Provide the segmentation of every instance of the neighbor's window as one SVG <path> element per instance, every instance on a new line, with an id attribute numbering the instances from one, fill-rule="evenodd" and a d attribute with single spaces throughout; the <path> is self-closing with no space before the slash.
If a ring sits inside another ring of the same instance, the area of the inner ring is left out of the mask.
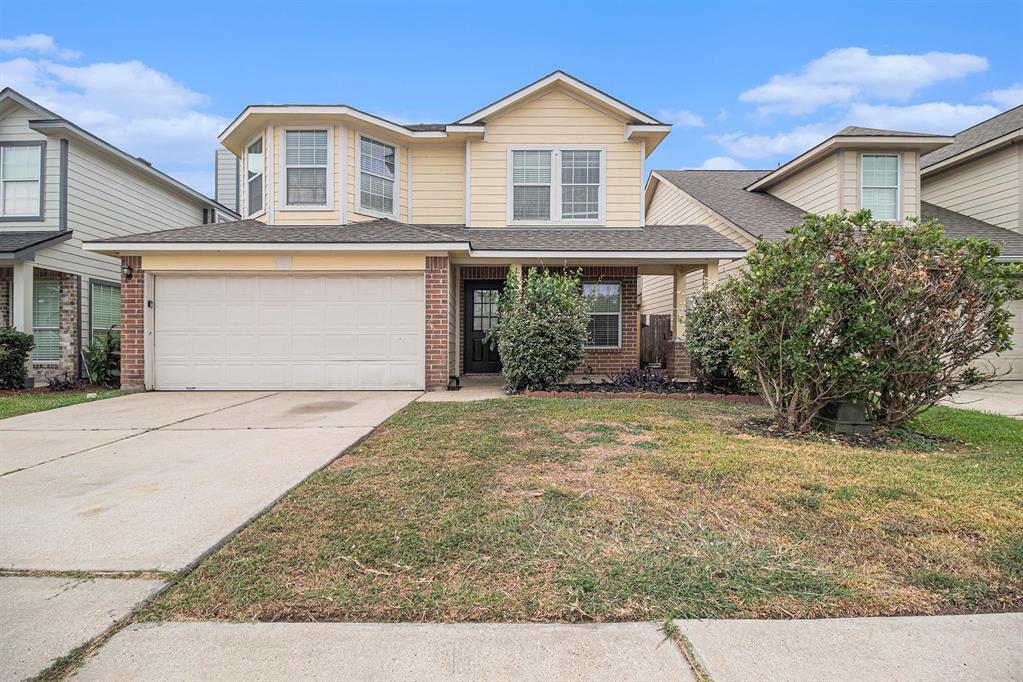
<path id="1" fill-rule="evenodd" d="M 862 208 L 869 209 L 874 219 L 894 221 L 899 219 L 898 201 L 899 187 L 899 157 L 895 155 L 873 155 L 863 154 L 862 159 Z"/>
<path id="2" fill-rule="evenodd" d="M 329 155 L 327 130 L 287 130 L 285 137 L 286 206 L 327 206 L 328 159 Z"/>
<path id="3" fill-rule="evenodd" d="M 250 144 L 246 151 L 247 202 L 247 215 L 253 215 L 263 210 L 263 188 L 264 160 L 263 137 Z"/>
<path id="4" fill-rule="evenodd" d="M 362 209 L 393 216 L 395 212 L 396 164 L 396 152 L 395 147 L 364 137 L 360 139 L 360 205 Z"/>
<path id="5" fill-rule="evenodd" d="M 42 157 L 43 147 L 40 143 L 29 145 L 0 145 L 0 217 L 35 217 L 41 215 L 42 177 Z"/>
<path id="6" fill-rule="evenodd" d="M 91 338 L 95 339 L 103 335 L 113 328 L 116 332 L 120 322 L 120 287 L 93 282 L 91 287 L 90 312 Z"/>
<path id="7" fill-rule="evenodd" d="M 514 222 L 539 223 L 568 223 L 582 221 L 598 221 L 601 217 L 601 150 L 512 150 L 510 181 L 510 220 Z"/>
<path id="8" fill-rule="evenodd" d="M 33 362 L 46 363 L 54 363 L 59 361 L 60 354 L 59 331 L 59 279 L 35 279 L 33 284 L 32 331 L 35 345 L 32 356 Z"/>
<path id="9" fill-rule="evenodd" d="M 596 348 L 616 348 L 620 346 L 621 324 L 621 283 L 583 283 L 583 296 L 591 299 L 593 304 L 591 309 L 588 330 L 587 347 Z"/>

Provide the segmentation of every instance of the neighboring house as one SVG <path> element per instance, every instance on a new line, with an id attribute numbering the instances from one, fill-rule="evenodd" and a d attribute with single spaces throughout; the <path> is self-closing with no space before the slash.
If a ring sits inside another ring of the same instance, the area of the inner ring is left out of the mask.
<path id="1" fill-rule="evenodd" d="M 1023 261 L 1023 183 L 1023 107 L 1017 107 L 952 137 L 850 127 L 774 170 L 726 171 L 652 171 L 646 190 L 648 224 L 701 223 L 749 248 L 757 237 L 781 239 L 787 228 L 800 223 L 803 213 L 824 214 L 870 208 L 876 218 L 899 221 L 914 217 L 940 220 L 950 236 L 984 238 L 1001 244 L 1003 260 Z M 703 285 L 699 275 L 691 275 L 684 281 L 662 276 L 643 277 L 641 303 L 643 314 L 673 314 L 674 299 Z M 986 359 L 1005 379 L 1023 379 L 1023 324 L 1017 324 L 1013 350 Z M 744 265 L 741 259 L 723 264 L 718 273 L 722 280 Z M 1023 300 L 1008 306 L 1017 320 L 1023 320 Z"/>
<path id="2" fill-rule="evenodd" d="M 123 383 L 153 389 L 414 389 L 447 385 L 451 376 L 498 372 L 501 360 L 482 338 L 495 321 L 497 297 L 509 269 L 538 265 L 581 269 L 586 294 L 596 297 L 582 373 L 601 374 L 639 366 L 637 282 L 642 275 L 697 272 L 715 276 L 718 261 L 742 258 L 747 245 L 703 223 L 646 226 L 643 164 L 671 127 L 560 70 L 452 123 L 401 125 L 345 105 L 263 105 L 247 107 L 221 135 L 221 144 L 241 159 L 240 197 L 244 220 L 93 241 L 89 251 L 122 257 L 125 297 L 122 311 Z M 690 375 L 680 342 L 673 344 L 669 372 L 683 379 Z"/>
<path id="3" fill-rule="evenodd" d="M 241 192 L 240 185 L 241 172 L 240 159 L 230 151 L 220 147 L 215 153 L 215 192 L 214 197 L 217 202 L 227 207 L 236 213 L 240 213 L 240 196 Z"/>
<path id="4" fill-rule="evenodd" d="M 125 153 L 7 87 L 0 92 L 0 324 L 33 333 L 36 344 L 32 356 L 31 376 L 36 382 L 64 371 L 78 374 L 81 370 L 80 349 L 95 334 L 120 323 L 120 264 L 118 259 L 81 249 L 82 240 L 122 236 L 216 220 L 219 214 L 236 217 L 222 206 L 153 168 L 147 161 Z"/>

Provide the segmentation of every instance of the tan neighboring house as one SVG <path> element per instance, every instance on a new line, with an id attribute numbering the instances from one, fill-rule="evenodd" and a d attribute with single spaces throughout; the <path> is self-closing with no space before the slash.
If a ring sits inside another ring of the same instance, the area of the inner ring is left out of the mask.
<path id="1" fill-rule="evenodd" d="M 653 170 L 646 186 L 647 224 L 703 224 L 749 249 L 758 237 L 783 239 L 786 229 L 800 222 L 803 213 L 824 214 L 868 208 L 879 218 L 901 222 L 912 217 L 940 220 L 949 236 L 985 238 L 1001 244 L 1003 260 L 1023 261 L 1023 105 L 1003 113 L 954 136 L 945 136 L 850 127 L 774 170 L 724 171 L 684 170 Z M 659 275 L 641 278 L 641 310 L 644 315 L 676 315 L 679 295 L 686 296 L 704 284 L 702 273 L 693 272 L 684 280 Z M 1006 379 L 1023 380 L 1023 322 L 1019 323 L 1013 336 L 1014 349 L 985 359 Z M 717 274 L 722 280 L 743 266 L 742 258 L 722 263 Z M 1009 304 L 1016 320 L 1023 320 L 1023 300 Z M 676 336 L 684 336 L 684 316 L 676 325 Z"/>
<path id="2" fill-rule="evenodd" d="M 639 366 L 638 281 L 644 275 L 697 272 L 713 276 L 720 261 L 742 257 L 746 245 L 704 223 L 647 225 L 643 163 L 670 131 L 670 126 L 560 70 L 450 123 L 403 125 L 346 105 L 260 105 L 247 107 L 219 137 L 223 147 L 241 159 L 240 198 L 243 220 L 97 240 L 86 245 L 91 252 L 122 258 L 122 378 L 125 384 L 160 390 L 247 389 L 420 389 L 447 385 L 452 377 L 499 372 L 501 359 L 483 340 L 495 320 L 499 292 L 508 269 L 539 265 L 582 269 L 586 293 L 596 298 L 582 374 L 605 374 Z M 668 369 L 677 377 L 688 377 L 688 362 L 677 352 Z"/>
<path id="3" fill-rule="evenodd" d="M 120 323 L 120 259 L 83 249 L 81 242 L 238 217 L 228 209 L 159 171 L 143 159 L 129 155 L 11 89 L 0 90 L 0 324 L 33 333 L 35 340 L 30 376 L 36 383 L 65 370 L 75 375 L 81 372 L 80 348 L 95 334 Z"/>

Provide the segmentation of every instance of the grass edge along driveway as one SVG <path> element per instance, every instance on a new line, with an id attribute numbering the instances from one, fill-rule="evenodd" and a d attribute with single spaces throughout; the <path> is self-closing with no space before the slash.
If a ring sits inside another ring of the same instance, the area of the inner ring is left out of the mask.
<path id="1" fill-rule="evenodd" d="M 101 388 L 88 388 L 90 389 L 62 392 L 53 392 L 42 390 L 0 391 L 0 420 L 11 417 L 63 407 L 86 402 L 124 395 L 125 391 Z M 91 393 L 97 394 L 92 398 L 87 397 Z"/>

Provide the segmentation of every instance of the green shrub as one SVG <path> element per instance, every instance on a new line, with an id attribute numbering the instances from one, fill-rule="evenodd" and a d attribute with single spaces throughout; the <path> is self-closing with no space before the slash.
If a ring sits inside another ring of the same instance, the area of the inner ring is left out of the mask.
<path id="1" fill-rule="evenodd" d="M 90 382 L 95 385 L 100 386 L 118 387 L 120 383 L 120 337 L 118 332 L 112 328 L 103 333 L 95 335 L 92 341 L 82 351 L 83 363 Z"/>
<path id="2" fill-rule="evenodd" d="M 702 291 L 694 297 L 691 308 L 686 311 L 686 348 L 692 362 L 693 375 L 702 387 L 733 392 L 740 389 L 740 382 L 733 372 L 732 361 L 732 347 L 735 336 L 735 320 L 728 308 L 729 288 L 713 287 Z"/>
<path id="3" fill-rule="evenodd" d="M 591 302 L 583 297 L 578 273 L 560 273 L 530 268 L 524 282 L 515 269 L 509 271 L 500 301 L 498 322 L 488 335 L 488 341 L 497 344 L 502 364 L 502 373 L 509 391 L 534 390 L 548 390 L 564 381 L 565 377 L 583 361 Z"/>
<path id="4" fill-rule="evenodd" d="M 34 346 L 34 340 L 31 334 L 21 332 L 9 327 L 0 328 L 0 389 L 19 389 L 24 387 L 27 379 L 26 363 Z"/>

